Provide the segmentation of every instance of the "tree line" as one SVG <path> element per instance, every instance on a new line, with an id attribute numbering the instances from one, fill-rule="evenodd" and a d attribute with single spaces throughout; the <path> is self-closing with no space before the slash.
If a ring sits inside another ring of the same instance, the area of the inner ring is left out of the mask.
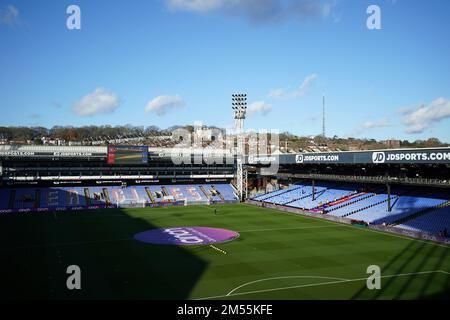
<path id="1" fill-rule="evenodd" d="M 125 137 L 132 137 L 141 136 L 146 137 L 166 135 L 170 135 L 175 129 L 184 128 L 190 132 L 194 132 L 194 126 L 190 125 L 178 126 L 174 126 L 164 129 L 154 125 L 145 127 L 128 125 L 120 126 L 112 126 L 108 125 L 98 126 L 91 125 L 78 127 L 68 126 L 54 126 L 50 128 L 40 127 L 24 127 L 20 126 L 14 127 L 0 127 L 0 141 L 5 142 L 31 143 L 38 144 L 42 143 L 42 138 L 57 139 L 65 140 L 66 142 L 87 141 L 94 139 L 113 139 Z M 367 148 L 372 149 L 381 147 L 381 142 L 372 139 L 341 138 L 336 136 L 324 138 L 320 136 L 310 137 L 301 137 L 288 132 L 284 132 L 280 134 L 280 141 L 288 141 L 300 148 L 305 146 L 312 140 L 316 141 L 319 145 L 338 146 L 342 146 L 342 150 L 346 146 L 357 143 L 363 148 Z M 412 141 L 404 140 L 400 141 L 401 147 L 406 148 L 443 147 L 450 145 L 435 138 L 431 138 L 424 140 L 418 140 Z M 215 126 L 204 126 L 204 128 L 224 130 Z"/>
<path id="2" fill-rule="evenodd" d="M 84 141 L 94 138 L 107 137 L 114 138 L 128 136 L 139 136 L 160 135 L 164 134 L 168 130 L 163 130 L 156 126 L 142 127 L 138 127 L 129 125 L 123 126 L 106 126 L 87 126 L 77 127 L 55 126 L 51 128 L 39 127 L 0 127 L 0 139 L 8 141 L 15 141 L 20 142 L 33 141 L 44 138 L 42 137 L 53 139 L 61 139 L 67 141 Z"/>
<path id="3" fill-rule="evenodd" d="M 120 126 L 111 126 L 109 125 L 97 126 L 92 125 L 90 126 L 75 127 L 71 126 L 53 126 L 52 128 L 40 127 L 29 127 L 19 126 L 15 127 L 11 126 L 10 127 L 0 126 L 0 140 L 10 142 L 26 143 L 31 142 L 39 145 L 43 138 L 65 140 L 66 142 L 85 141 L 100 139 L 112 139 L 141 136 L 145 137 L 170 135 L 176 129 L 183 128 L 192 133 L 195 127 L 190 125 L 180 126 L 174 126 L 164 129 L 154 125 L 145 127 L 128 125 Z M 213 126 L 208 128 L 218 128 Z"/>

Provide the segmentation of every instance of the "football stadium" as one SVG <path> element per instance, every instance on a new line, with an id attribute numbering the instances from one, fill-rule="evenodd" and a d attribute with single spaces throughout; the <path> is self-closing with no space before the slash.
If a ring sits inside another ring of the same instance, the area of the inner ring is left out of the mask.
<path id="1" fill-rule="evenodd" d="M 302 0 L 236 1 L 210 0 L 113 1 L 7 1 L 0 5 L 0 300 L 136 300 L 177 302 L 178 314 L 205 317 L 220 311 L 188 308 L 221 302 L 231 315 L 273 314 L 267 308 L 281 301 L 328 300 L 439 300 L 450 298 L 450 108 L 449 91 L 450 47 L 447 42 L 449 1 L 432 2 L 380 0 L 378 5 L 362 1 Z M 427 26 L 409 25 L 409 21 L 423 21 Z M 240 301 L 249 300 L 245 308 Z"/>
<path id="2" fill-rule="evenodd" d="M 2 175 L 0 199 L 2 249 L 3 298 L 132 299 L 408 299 L 449 297 L 449 239 L 446 231 L 450 226 L 450 178 L 448 168 L 450 164 L 450 149 L 393 150 L 253 156 L 242 158 L 240 171 L 237 155 L 232 164 L 174 165 L 166 149 L 166 154 L 145 146 L 108 147 L 6 146 L 0 148 Z M 83 290 L 69 291 L 66 286 L 66 265 L 78 265 L 83 271 Z M 368 266 L 380 266 L 382 289 L 370 291 L 366 286 Z M 273 183 L 279 186 L 276 190 L 248 196 L 250 185 Z M 261 175 L 268 158 L 279 158 L 279 171 L 273 176 Z M 369 175 L 355 175 L 363 166 Z M 237 181 L 245 181 L 244 191 L 238 189 Z M 389 176 L 377 173 L 389 172 Z"/>

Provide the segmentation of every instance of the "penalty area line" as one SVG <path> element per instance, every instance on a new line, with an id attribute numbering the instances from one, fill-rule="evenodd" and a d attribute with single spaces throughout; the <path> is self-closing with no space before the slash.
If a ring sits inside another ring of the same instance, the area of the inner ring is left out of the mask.
<path id="1" fill-rule="evenodd" d="M 270 279 L 270 278 L 250 282 L 239 286 L 229 292 L 228 294 L 215 296 L 206 297 L 194 299 L 192 300 L 202 300 L 217 299 L 238 296 L 260 293 L 270 292 L 277 291 L 302 288 L 323 286 L 336 284 L 347 283 L 362 281 L 366 281 L 367 277 L 362 278 L 352 279 L 345 279 L 325 282 L 313 284 L 308 284 L 302 285 L 281 287 L 268 289 L 264 289 L 237 293 L 235 293 L 236 290 L 246 285 L 253 283 L 259 282 Z M 433 271 L 428 271 L 409 273 L 380 276 L 380 278 L 388 278 L 420 275 L 434 273 L 440 273 L 450 275 L 450 273 L 446 271 L 442 270 L 431 270 Z"/>

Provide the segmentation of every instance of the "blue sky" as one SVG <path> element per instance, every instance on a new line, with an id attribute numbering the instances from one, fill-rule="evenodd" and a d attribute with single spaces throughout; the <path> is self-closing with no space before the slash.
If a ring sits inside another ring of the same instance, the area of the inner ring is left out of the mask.
<path id="1" fill-rule="evenodd" d="M 277 129 L 303 135 L 319 134 L 321 130 L 321 109 L 322 93 L 327 97 L 327 135 L 376 138 L 423 139 L 433 136 L 450 143 L 450 44 L 448 40 L 450 27 L 450 1 L 446 0 L 227 0 L 128 0 L 38 1 L 0 0 L 0 125 L 111 125 L 130 124 L 140 126 L 156 125 L 163 128 L 177 124 L 192 124 L 197 120 L 209 125 L 232 126 L 231 93 L 243 91 L 248 94 L 251 111 L 245 127 L 256 129 Z M 369 30 L 366 26 L 367 8 L 371 3 L 381 7 L 382 30 Z M 74 4 L 81 8 L 81 30 L 70 30 L 66 27 L 67 7 Z"/>

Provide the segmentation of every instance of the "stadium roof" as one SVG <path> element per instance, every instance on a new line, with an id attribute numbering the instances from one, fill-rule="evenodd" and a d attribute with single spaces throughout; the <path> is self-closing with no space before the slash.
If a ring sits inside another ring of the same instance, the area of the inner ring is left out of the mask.
<path id="1" fill-rule="evenodd" d="M 280 164 L 409 164 L 413 163 L 422 164 L 429 164 L 450 163 L 450 148 L 446 147 L 444 148 L 425 148 L 403 149 L 388 149 L 364 151 L 325 152 L 309 153 L 289 154 L 265 156 L 248 156 L 248 164 L 262 164 L 275 161 L 277 156 Z"/>
<path id="2" fill-rule="evenodd" d="M 267 164 L 278 160 L 280 164 L 393 164 L 409 164 L 413 163 L 422 164 L 429 164 L 450 163 L 450 147 L 443 148 L 425 148 L 403 149 L 387 149 L 363 151 L 322 152 L 312 153 L 284 154 L 261 155 L 255 156 L 250 155 L 246 157 L 246 164 Z M 32 159 L 42 159 L 67 158 L 71 159 L 90 158 L 97 158 L 101 159 L 107 157 L 108 153 L 108 147 L 104 146 L 99 147 L 91 146 L 17 146 L 5 145 L 0 147 L 0 160 L 21 158 Z M 204 155 L 214 155 L 215 158 L 224 155 L 230 156 L 230 151 L 225 149 L 199 148 L 149 148 L 149 153 L 154 157 L 167 158 L 174 154 L 187 153 L 194 155 L 201 153 Z"/>

